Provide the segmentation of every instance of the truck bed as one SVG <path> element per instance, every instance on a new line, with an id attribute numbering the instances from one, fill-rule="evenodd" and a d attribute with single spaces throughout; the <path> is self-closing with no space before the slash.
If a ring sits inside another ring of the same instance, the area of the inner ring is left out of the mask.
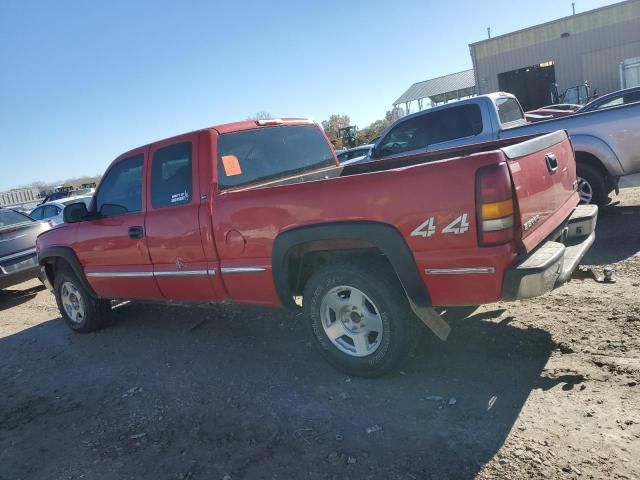
<path id="1" fill-rule="evenodd" d="M 217 244 L 223 268 L 252 264 L 266 267 L 264 275 L 269 276 L 273 241 L 280 232 L 307 225 L 366 221 L 392 225 L 400 232 L 414 255 L 420 271 L 454 266 L 489 267 L 501 272 L 515 261 L 520 252 L 531 250 L 566 219 L 577 203 L 577 196 L 571 190 L 575 177 L 575 164 L 569 141 L 564 131 L 528 140 L 511 139 L 419 155 L 397 161 L 381 161 L 345 167 L 335 167 L 239 189 L 227 190 L 217 197 L 214 213 Z M 515 189 L 517 233 L 515 241 L 498 246 L 479 248 L 476 209 L 476 173 L 479 168 L 506 162 L 511 170 Z M 477 277 L 468 286 L 474 304 L 499 299 L 503 279 L 497 275 L 490 278 Z M 442 305 L 457 304 L 451 278 L 434 280 L 433 276 L 423 275 L 423 279 L 434 294 L 434 301 Z M 241 254 L 227 247 L 224 233 L 231 228 L 243 232 L 252 232 L 252 237 L 246 239 L 246 248 Z M 545 168 L 544 155 L 554 151 L 561 165 L 559 174 L 540 183 L 538 168 Z M 432 217 L 437 233 L 427 237 L 412 235 L 420 225 Z M 463 216 L 469 227 L 459 234 L 442 232 Z M 227 279 L 227 285 L 232 295 L 247 291 L 240 283 L 234 287 L 235 279 Z M 526 222 L 533 224 L 525 235 L 520 233 L 520 226 Z M 269 303 L 270 293 L 264 291 L 264 303 Z"/>

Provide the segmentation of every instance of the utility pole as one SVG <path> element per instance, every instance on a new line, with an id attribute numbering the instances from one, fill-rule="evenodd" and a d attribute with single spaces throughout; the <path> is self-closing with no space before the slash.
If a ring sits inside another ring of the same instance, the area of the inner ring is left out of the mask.
<path id="1" fill-rule="evenodd" d="M 491 37 L 491 28 L 489 27 L 487 27 L 487 32 L 489 40 Z"/>
<path id="2" fill-rule="evenodd" d="M 576 12 L 575 11 L 575 2 L 572 2 L 572 12 L 575 17 Z"/>

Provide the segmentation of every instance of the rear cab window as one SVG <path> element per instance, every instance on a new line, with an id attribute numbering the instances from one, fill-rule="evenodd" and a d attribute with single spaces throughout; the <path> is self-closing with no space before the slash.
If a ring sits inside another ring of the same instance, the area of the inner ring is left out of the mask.
<path id="1" fill-rule="evenodd" d="M 218 181 L 220 190 L 227 189 L 294 175 L 336 165 L 334 154 L 323 134 L 316 125 L 290 125 L 282 126 L 266 127 L 223 134 L 218 137 Z"/>
<path id="2" fill-rule="evenodd" d="M 496 107 L 501 124 L 507 124 L 524 120 L 524 113 L 520 105 L 517 100 L 511 97 L 500 97 L 495 100 Z"/>

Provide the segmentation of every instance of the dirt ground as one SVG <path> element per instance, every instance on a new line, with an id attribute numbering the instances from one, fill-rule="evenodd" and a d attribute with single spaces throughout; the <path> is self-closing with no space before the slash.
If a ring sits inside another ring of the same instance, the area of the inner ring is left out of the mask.
<path id="1" fill-rule="evenodd" d="M 34 281 L 0 292 L 0 480 L 37 479 L 282 479 L 601 478 L 640 479 L 640 188 L 623 190 L 616 203 L 600 212 L 597 241 L 584 263 L 615 265 L 617 284 L 599 284 L 590 279 L 572 281 L 561 289 L 531 301 L 485 305 L 473 317 L 455 323 L 448 342 L 426 337 L 417 354 L 397 373 L 375 381 L 349 378 L 324 363 L 312 348 L 295 313 L 226 305 L 210 308 L 125 304 L 114 309 L 110 327 L 96 334 L 75 335 L 61 322 L 52 296 Z"/>

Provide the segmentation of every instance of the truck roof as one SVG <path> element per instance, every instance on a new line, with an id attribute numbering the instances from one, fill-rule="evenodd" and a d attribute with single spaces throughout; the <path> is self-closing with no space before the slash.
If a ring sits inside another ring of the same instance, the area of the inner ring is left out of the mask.
<path id="1" fill-rule="evenodd" d="M 488 98 L 493 104 L 497 98 L 506 97 L 516 98 L 513 94 L 505 92 L 494 92 L 492 93 L 484 94 L 458 100 L 456 100 L 430 107 L 410 114 L 401 118 L 405 120 L 412 117 L 417 117 L 425 113 L 449 108 L 452 106 L 472 103 L 476 103 L 479 99 Z"/>
<path id="2" fill-rule="evenodd" d="M 294 118 L 279 118 L 255 120 L 246 120 L 235 122 L 227 123 L 186 132 L 160 139 L 133 148 L 117 156 L 114 162 L 127 157 L 134 152 L 139 152 L 140 149 L 157 143 L 178 138 L 185 135 L 213 130 L 220 134 L 224 134 L 254 129 L 264 128 L 282 125 L 309 125 L 317 123 L 310 119 L 292 117 Z"/>

